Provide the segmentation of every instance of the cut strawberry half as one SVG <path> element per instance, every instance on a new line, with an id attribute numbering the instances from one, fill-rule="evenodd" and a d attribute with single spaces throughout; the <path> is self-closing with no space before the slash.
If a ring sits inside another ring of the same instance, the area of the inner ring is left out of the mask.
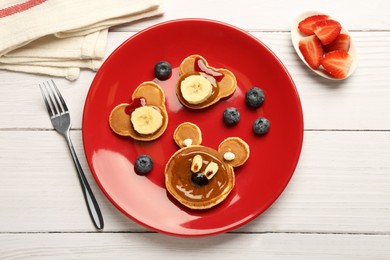
<path id="1" fill-rule="evenodd" d="M 345 78 L 347 75 L 352 63 L 352 56 L 347 52 L 343 50 L 337 50 L 328 53 L 324 55 L 323 60 L 322 58 L 321 63 L 324 69 L 332 76 L 339 79 Z"/>
<path id="2" fill-rule="evenodd" d="M 325 45 L 329 44 L 335 40 L 339 35 L 341 30 L 341 26 L 340 23 L 334 20 L 324 20 L 316 22 L 313 26 L 313 29 L 314 33 L 320 40 L 323 45 Z"/>
<path id="3" fill-rule="evenodd" d="M 322 46 L 320 40 L 314 35 L 310 35 L 312 36 L 307 36 L 302 38 L 299 42 L 299 49 L 301 52 L 305 60 L 309 65 L 311 68 L 316 69 L 321 65 L 321 60 L 323 55 L 323 51 Z"/>
<path id="4" fill-rule="evenodd" d="M 345 34 L 341 33 L 334 41 L 329 44 L 324 46 L 324 50 L 327 52 L 333 51 L 336 50 L 344 50 L 348 52 L 350 47 L 350 36 L 347 34 Z"/>
<path id="5" fill-rule="evenodd" d="M 299 23 L 298 26 L 299 31 L 306 35 L 310 35 L 314 34 L 313 27 L 313 26 L 316 22 L 329 19 L 329 16 L 327 15 L 314 15 L 306 18 Z"/>

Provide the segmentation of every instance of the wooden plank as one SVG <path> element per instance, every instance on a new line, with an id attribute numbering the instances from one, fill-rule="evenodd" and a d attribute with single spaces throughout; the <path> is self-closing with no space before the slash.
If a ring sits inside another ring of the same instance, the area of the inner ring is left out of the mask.
<path id="1" fill-rule="evenodd" d="M 300 13 L 313 10 L 321 11 L 330 15 L 339 21 L 350 30 L 390 30 L 390 14 L 389 16 L 390 4 L 388 1 L 375 0 L 371 1 L 360 1 L 352 3 L 347 1 L 328 0 L 325 5 L 322 0 L 303 1 L 298 3 L 290 4 L 284 0 L 264 1 L 255 0 L 237 1 L 231 0 L 220 2 L 218 1 L 212 2 L 205 0 L 199 0 L 190 2 L 184 1 L 163 1 L 163 8 L 165 12 L 163 16 L 133 23 L 115 29 L 118 30 L 132 31 L 142 29 L 160 22 L 177 19 L 193 17 L 211 19 L 222 21 L 242 28 L 248 30 L 288 31 L 293 21 Z"/>
<path id="2" fill-rule="evenodd" d="M 310 234 L 227 234 L 215 237 L 192 239 L 184 239 L 156 234 L 118 233 L 72 233 L 28 234 L 21 234 L 0 234 L 0 254 L 3 259 L 124 259 L 169 259 L 173 260 L 192 259 L 280 259 L 354 259 L 369 260 L 388 259 L 390 252 L 390 235 L 346 235 Z"/>
<path id="3" fill-rule="evenodd" d="M 352 131 L 306 131 L 301 158 L 297 169 L 287 188 L 269 210 L 247 225 L 236 231 L 243 232 L 305 232 L 390 234 L 390 212 L 388 208 L 390 204 L 390 139 L 390 132 Z M 88 232 L 94 230 L 86 209 L 74 167 L 63 138 L 53 131 L 4 131 L 0 132 L 0 170 L 1 174 L 0 191 L 0 232 Z M 105 197 L 96 185 L 87 166 L 82 148 L 81 131 L 72 131 L 72 138 L 83 167 L 101 206 L 106 222 L 105 231 L 146 231 L 146 229 L 130 220 L 117 210 Z"/>
<path id="4" fill-rule="evenodd" d="M 262 41 L 282 60 L 295 82 L 301 98 L 305 122 L 305 129 L 315 129 L 390 130 L 390 118 L 388 113 L 388 104 L 390 104 L 390 89 L 388 85 L 390 78 L 388 72 L 390 68 L 390 47 L 390 32 L 360 32 L 352 33 L 359 52 L 359 67 L 352 77 L 344 81 L 329 81 L 319 77 L 307 69 L 301 62 L 291 46 L 289 33 L 277 32 L 279 33 L 252 33 Z M 0 129 L 25 128 L 52 129 L 41 95 L 37 84 L 49 78 L 44 76 L 35 76 L 19 73 L 0 71 L 1 80 L 0 85 Z M 69 106 L 74 128 L 80 129 L 81 125 L 84 101 L 94 76 L 93 72 L 83 71 L 78 81 L 70 82 L 64 79 L 55 79 Z M 133 34 L 128 32 L 110 33 L 107 54 L 111 53 L 120 44 Z"/>

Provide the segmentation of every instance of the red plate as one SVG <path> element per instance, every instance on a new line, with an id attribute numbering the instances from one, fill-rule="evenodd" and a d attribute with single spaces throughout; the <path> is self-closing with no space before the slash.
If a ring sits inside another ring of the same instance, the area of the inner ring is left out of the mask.
<path id="1" fill-rule="evenodd" d="M 185 19 L 166 22 L 146 29 L 133 36 L 116 49 L 105 62 L 94 78 L 85 103 L 82 128 L 85 153 L 91 171 L 99 186 L 111 202 L 121 211 L 135 221 L 155 231 L 178 236 L 203 236 L 225 232 L 239 227 L 253 219 L 269 207 L 283 191 L 292 176 L 299 158 L 303 139 L 303 119 L 300 101 L 296 88 L 288 72 L 278 58 L 261 42 L 247 33 L 235 27 L 216 21 L 192 19 Z M 164 181 L 164 168 L 171 155 L 178 150 L 172 137 L 175 128 L 181 123 L 186 121 L 193 122 L 199 126 L 203 134 L 203 145 L 216 149 L 221 141 L 230 136 L 239 136 L 249 144 L 251 154 L 247 162 L 236 170 L 236 185 L 226 200 L 210 210 L 191 210 L 182 206 L 166 192 Z M 109 127 L 108 118 L 112 109 L 120 103 L 129 102 L 134 89 L 142 82 L 154 79 L 153 67 L 160 60 L 168 61 L 174 69 L 170 79 L 161 83 L 166 95 L 166 105 L 169 117 L 169 123 L 166 132 L 154 142 L 140 142 L 114 134 Z M 192 54 L 199 54 L 206 58 L 211 66 L 227 68 L 237 76 L 238 86 L 233 96 L 221 101 L 209 108 L 201 111 L 191 111 L 180 104 L 175 95 L 175 83 L 178 77 L 178 67 L 183 59 Z M 262 107 L 256 110 L 251 110 L 246 107 L 244 97 L 247 90 L 253 86 L 258 86 L 264 90 L 266 99 Z M 141 154 L 148 154 L 154 159 L 154 169 L 146 176 L 135 175 L 133 165 L 136 157 Z M 229 128 L 223 124 L 222 113 L 226 107 L 235 107 L 241 112 L 241 120 L 237 126 Z M 255 136 L 252 131 L 252 123 L 259 116 L 267 117 L 271 123 L 270 131 L 263 137 Z"/>

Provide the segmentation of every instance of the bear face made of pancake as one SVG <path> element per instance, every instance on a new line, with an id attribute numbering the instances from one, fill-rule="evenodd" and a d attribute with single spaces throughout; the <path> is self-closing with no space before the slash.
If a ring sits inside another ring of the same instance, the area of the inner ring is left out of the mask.
<path id="1" fill-rule="evenodd" d="M 165 182 L 168 192 L 177 200 L 186 207 L 193 209 L 205 209 L 210 208 L 222 202 L 227 197 L 234 187 L 235 183 L 235 175 L 233 167 L 237 167 L 245 163 L 249 156 L 249 146 L 241 139 L 237 137 L 231 137 L 226 139 L 221 142 L 217 150 L 206 146 L 201 145 L 202 139 L 200 130 L 196 125 L 186 122 L 177 127 L 174 133 L 174 139 L 176 143 L 181 149 L 171 156 L 165 168 Z"/>
<path id="2" fill-rule="evenodd" d="M 180 77 L 176 85 L 176 94 L 181 104 L 191 109 L 202 109 L 212 105 L 219 101 L 221 99 L 232 95 L 236 89 L 237 83 L 235 76 L 231 71 L 223 68 L 216 68 L 209 66 L 205 58 L 199 55 L 191 55 L 183 60 L 180 66 Z"/>
<path id="3" fill-rule="evenodd" d="M 112 130 L 117 134 L 123 136 L 129 136 L 136 140 L 143 141 L 149 141 L 154 140 L 161 136 L 167 128 L 168 122 L 168 116 L 165 105 L 165 95 L 161 87 L 157 84 L 151 81 L 147 81 L 139 85 L 132 94 L 132 99 L 131 103 L 123 103 L 116 106 L 111 112 L 109 118 L 109 124 Z"/>

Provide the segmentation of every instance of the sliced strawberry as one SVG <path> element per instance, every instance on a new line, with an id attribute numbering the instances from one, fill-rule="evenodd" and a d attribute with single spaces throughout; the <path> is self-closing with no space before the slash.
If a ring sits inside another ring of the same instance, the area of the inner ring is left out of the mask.
<path id="1" fill-rule="evenodd" d="M 314 34 L 314 32 L 312 28 L 313 26 L 316 22 L 329 19 L 329 16 L 327 15 L 314 15 L 308 17 L 303 20 L 298 24 L 298 28 L 302 33 L 306 35 L 310 35 Z"/>
<path id="2" fill-rule="evenodd" d="M 314 35 L 310 35 L 312 36 L 307 36 L 302 38 L 299 42 L 299 48 L 306 62 L 308 63 L 311 68 L 316 69 L 320 66 L 321 62 L 321 59 L 323 55 L 323 51 L 322 46 L 320 40 Z"/>
<path id="3" fill-rule="evenodd" d="M 325 70 L 332 76 L 339 79 L 344 78 L 347 76 L 349 70 L 352 63 L 352 56 L 347 52 L 344 50 L 335 50 L 324 55 L 323 59 L 322 59 L 321 63 Z"/>
<path id="4" fill-rule="evenodd" d="M 323 45 L 325 45 L 329 44 L 335 40 L 339 35 L 341 30 L 341 26 L 340 23 L 334 20 L 322 20 L 324 21 L 319 21 L 314 24 L 313 26 L 313 30 L 315 34 L 320 40 Z"/>
<path id="5" fill-rule="evenodd" d="M 347 34 L 345 34 L 341 33 L 334 41 L 329 44 L 324 46 L 324 50 L 327 52 L 333 51 L 336 50 L 344 50 L 348 52 L 348 51 L 350 47 L 350 36 Z"/>

